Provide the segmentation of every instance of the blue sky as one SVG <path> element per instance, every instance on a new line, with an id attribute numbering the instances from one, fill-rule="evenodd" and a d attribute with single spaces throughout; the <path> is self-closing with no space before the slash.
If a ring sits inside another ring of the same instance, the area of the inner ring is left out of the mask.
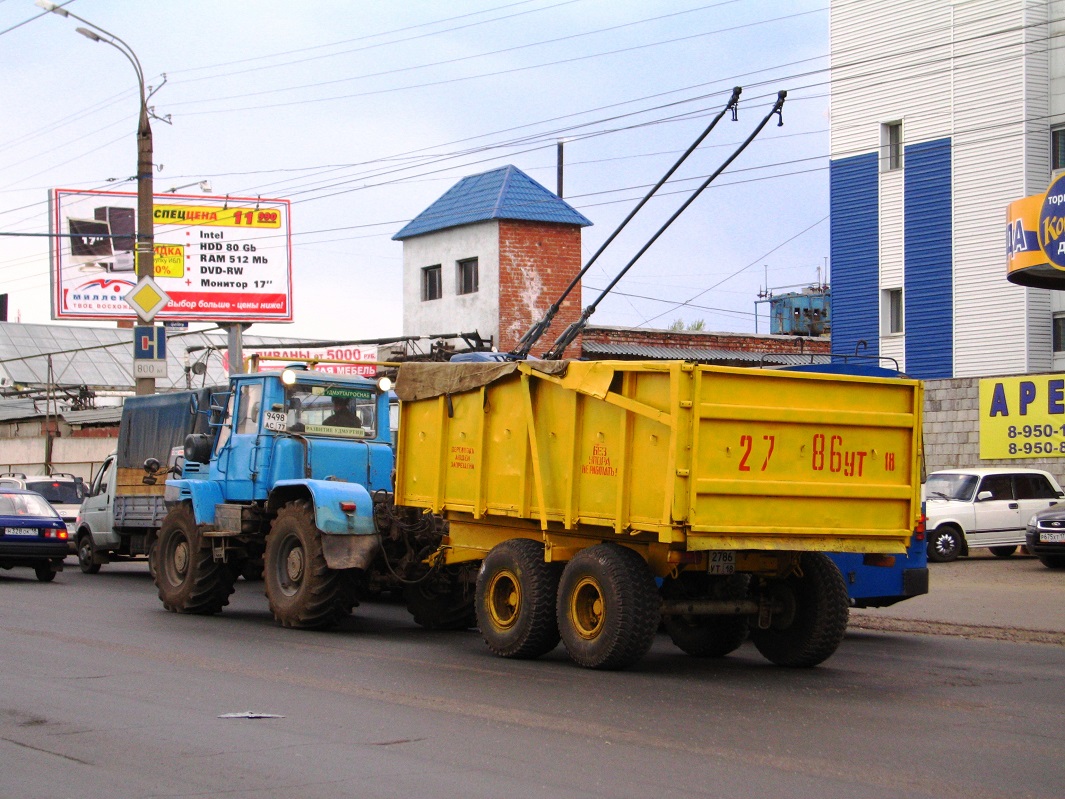
<path id="1" fill-rule="evenodd" d="M 214 195 L 281 197 L 292 200 L 294 324 L 252 326 L 250 333 L 326 339 L 357 339 L 400 335 L 402 245 L 390 237 L 463 176 L 512 163 L 552 190 L 556 188 L 556 141 L 565 137 L 565 198 L 596 224 L 583 232 L 588 257 L 724 105 L 733 85 L 744 86 L 739 122 L 725 121 L 602 257 L 585 279 L 584 304 L 589 303 L 674 209 L 754 128 L 781 89 L 789 91 L 782 128 L 772 124 L 641 259 L 591 319 L 596 324 L 664 327 L 676 319 L 704 321 L 708 330 L 752 332 L 758 291 L 813 284 L 828 256 L 828 1 L 698 0 L 454 0 L 450 2 L 250 2 L 74 0 L 67 9 L 125 40 L 137 55 L 152 87 L 167 79 L 150 104 L 173 124 L 154 122 L 155 191 L 210 179 Z M 29 0 L 0 0 L 0 50 L 5 112 L 0 119 L 0 232 L 43 233 L 48 231 L 47 190 L 54 187 L 134 189 L 137 96 L 133 69 L 117 50 L 75 34 L 76 21 L 44 13 Z M 47 240 L 0 235 L 0 290 L 9 293 L 9 319 L 50 321 Z"/>

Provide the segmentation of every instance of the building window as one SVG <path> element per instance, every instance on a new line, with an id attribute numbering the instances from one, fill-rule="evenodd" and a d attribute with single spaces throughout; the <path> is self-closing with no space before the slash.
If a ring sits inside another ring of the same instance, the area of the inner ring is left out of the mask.
<path id="1" fill-rule="evenodd" d="M 903 165 L 903 152 L 902 121 L 881 124 L 881 145 L 882 149 L 881 162 L 881 171 L 892 171 L 901 169 Z"/>
<path id="2" fill-rule="evenodd" d="M 1065 127 L 1051 129 L 1051 152 L 1052 158 L 1051 169 L 1055 171 L 1065 169 Z"/>
<path id="3" fill-rule="evenodd" d="M 478 258 L 472 258 L 457 261 L 457 292 L 459 295 L 475 293 L 479 290 L 478 263 Z"/>
<path id="4" fill-rule="evenodd" d="M 1053 352 L 1058 353 L 1065 352 L 1065 314 L 1053 316 Z"/>
<path id="5" fill-rule="evenodd" d="M 904 333 L 903 294 L 902 289 L 886 289 L 881 291 L 881 312 L 882 316 L 881 335 L 888 336 Z"/>
<path id="6" fill-rule="evenodd" d="M 426 301 L 438 299 L 442 297 L 442 274 L 441 265 L 433 265 L 422 269 L 422 301 Z"/>

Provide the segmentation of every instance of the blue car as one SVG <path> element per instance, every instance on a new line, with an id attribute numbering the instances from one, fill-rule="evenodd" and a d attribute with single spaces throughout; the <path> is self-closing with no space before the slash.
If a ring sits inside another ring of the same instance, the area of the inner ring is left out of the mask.
<path id="1" fill-rule="evenodd" d="M 62 570 L 63 560 L 68 553 L 68 534 L 65 522 L 59 514 L 41 495 L 31 491 L 16 489 L 0 489 L 0 569 L 19 567 L 33 568 L 39 581 L 48 582 L 54 579 L 56 573 Z"/>

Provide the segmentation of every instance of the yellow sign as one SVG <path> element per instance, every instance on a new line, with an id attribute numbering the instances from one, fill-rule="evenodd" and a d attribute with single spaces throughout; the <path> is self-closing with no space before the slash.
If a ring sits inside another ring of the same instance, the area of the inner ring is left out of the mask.
<path id="1" fill-rule="evenodd" d="M 980 381 L 980 458 L 986 459 L 1065 457 L 1065 374 L 1045 374 L 1010 378 L 988 378 Z"/>
<path id="2" fill-rule="evenodd" d="M 169 295 L 158 286 L 151 277 L 146 276 L 141 278 L 131 291 L 124 295 L 125 300 L 138 314 L 143 319 L 150 322 L 154 317 L 170 300 Z"/>
<path id="3" fill-rule="evenodd" d="M 154 277 L 180 278 L 185 276 L 185 249 L 183 245 L 175 245 L 155 243 L 154 248 Z"/>
<path id="4" fill-rule="evenodd" d="M 282 223 L 282 214 L 277 208 L 250 208 L 246 207 L 220 208 L 215 206 L 162 205 L 156 204 L 153 208 L 153 220 L 155 225 L 217 226 L 251 228 L 280 228 Z"/>

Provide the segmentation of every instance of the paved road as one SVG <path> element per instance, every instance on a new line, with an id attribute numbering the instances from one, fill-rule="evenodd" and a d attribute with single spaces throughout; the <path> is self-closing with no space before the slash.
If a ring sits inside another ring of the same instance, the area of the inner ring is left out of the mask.
<path id="1" fill-rule="evenodd" d="M 770 665 L 748 644 L 728 659 L 707 661 L 686 657 L 660 636 L 648 657 L 630 671 L 602 674 L 573 667 L 560 648 L 536 663 L 490 657 L 476 633 L 432 633 L 413 626 L 403 608 L 385 604 L 365 605 L 335 634 L 280 630 L 269 617 L 260 584 L 239 583 L 231 606 L 219 617 L 176 616 L 162 610 L 143 566 L 129 564 L 86 577 L 73 568 L 45 586 L 26 572 L 0 572 L 0 797 L 135 799 L 160 796 L 331 799 L 338 797 L 681 797 L 845 797 L 849 799 L 1065 797 L 1059 728 L 1065 709 L 1065 650 L 1061 646 L 853 629 L 835 656 L 816 670 L 787 670 Z M 946 575 L 990 574 L 984 564 L 969 561 L 932 567 L 939 603 L 954 604 Z M 220 715 L 249 710 L 281 715 L 281 719 L 222 719 Z"/>

